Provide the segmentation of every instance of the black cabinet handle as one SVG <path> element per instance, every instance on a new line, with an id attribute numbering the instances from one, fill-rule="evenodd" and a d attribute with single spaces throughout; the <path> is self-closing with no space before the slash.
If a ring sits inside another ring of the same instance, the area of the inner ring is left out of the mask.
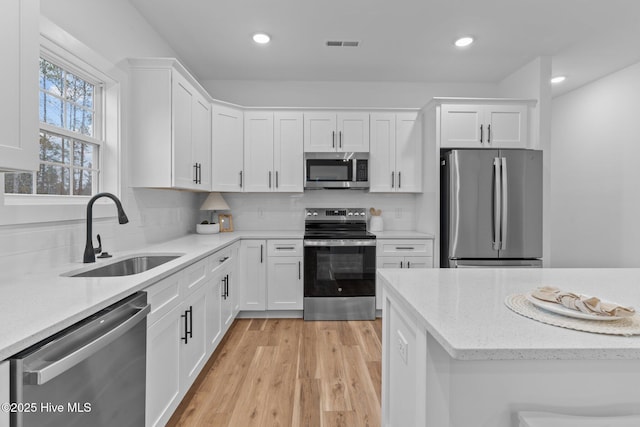
<path id="1" fill-rule="evenodd" d="M 188 311 L 189 313 L 189 330 L 188 335 L 189 333 L 189 338 L 193 338 L 192 334 L 193 332 L 193 309 L 191 305 Z"/>
<path id="2" fill-rule="evenodd" d="M 229 260 L 229 256 L 226 256 L 220 259 L 219 260 L 220 263 L 222 263 L 226 261 L 228 258 Z"/>
<path id="3" fill-rule="evenodd" d="M 491 126 L 489 123 L 488 128 L 488 133 L 487 142 L 490 143 L 491 141 Z"/>
<path id="4" fill-rule="evenodd" d="M 410 268 L 410 261 L 407 261 L 407 268 Z"/>
<path id="5" fill-rule="evenodd" d="M 299 261 L 299 280 L 301 280 L 301 261 Z"/>
<path id="6" fill-rule="evenodd" d="M 222 278 L 222 284 L 223 282 L 222 289 L 222 295 L 221 293 L 222 298 L 226 300 L 226 277 Z"/>
<path id="7" fill-rule="evenodd" d="M 244 187 L 243 186 L 243 171 L 241 171 L 239 172 L 240 180 L 240 188 Z"/>
<path id="8" fill-rule="evenodd" d="M 182 316 L 180 317 L 184 319 L 184 337 L 181 337 L 181 341 L 182 339 L 187 345 L 189 336 L 188 334 L 187 315 L 188 310 L 185 310 L 184 314 L 180 315 Z"/>
<path id="9" fill-rule="evenodd" d="M 272 173 L 273 172 L 269 171 L 268 178 L 268 187 L 271 188 L 272 184 Z"/>
<path id="10" fill-rule="evenodd" d="M 395 182 L 395 172 L 392 172 L 391 175 L 391 187 L 394 188 Z"/>
<path id="11" fill-rule="evenodd" d="M 279 175 L 277 170 L 275 173 L 275 187 L 278 188 L 279 186 Z"/>
<path id="12" fill-rule="evenodd" d="M 480 141 L 482 144 L 483 140 L 483 125 L 481 125 L 480 128 Z"/>
<path id="13" fill-rule="evenodd" d="M 332 131 L 332 148 L 335 148 L 335 141 L 336 143 L 335 139 L 337 138 L 335 138 L 336 134 L 335 136 L 335 131 Z"/>
<path id="14" fill-rule="evenodd" d="M 401 172 L 398 172 L 398 188 L 401 188 Z"/>
<path id="15" fill-rule="evenodd" d="M 260 251 L 260 263 L 263 263 L 263 246 L 261 243 L 260 248 L 261 248 Z"/>
<path id="16" fill-rule="evenodd" d="M 226 290 L 226 296 L 228 299 L 229 295 L 229 276 L 227 273 L 226 278 L 225 284 Z"/>
<path id="17" fill-rule="evenodd" d="M 193 182 L 197 184 L 198 182 L 198 168 L 197 163 L 194 163 L 194 177 Z"/>
<path id="18" fill-rule="evenodd" d="M 342 141 L 343 139 L 342 135 L 342 131 L 340 131 L 339 134 L 339 148 L 342 148 Z"/>
<path id="19" fill-rule="evenodd" d="M 401 260 L 400 264 L 400 268 L 403 268 L 403 263 Z"/>

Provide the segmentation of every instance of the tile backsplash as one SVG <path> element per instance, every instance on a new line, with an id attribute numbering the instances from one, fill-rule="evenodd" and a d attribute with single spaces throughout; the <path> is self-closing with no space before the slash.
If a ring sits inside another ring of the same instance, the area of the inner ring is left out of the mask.
<path id="1" fill-rule="evenodd" d="M 285 230 L 302 230 L 304 226 L 304 209 L 308 207 L 341 207 L 366 208 L 367 212 L 370 207 L 381 209 L 385 230 L 409 230 L 416 229 L 415 206 L 415 194 L 390 194 L 372 193 L 355 190 L 313 190 L 302 193 L 224 193 L 223 196 L 230 206 L 235 230 L 260 230 L 264 229 Z M 201 212 L 201 219 L 210 219 L 210 212 Z"/>

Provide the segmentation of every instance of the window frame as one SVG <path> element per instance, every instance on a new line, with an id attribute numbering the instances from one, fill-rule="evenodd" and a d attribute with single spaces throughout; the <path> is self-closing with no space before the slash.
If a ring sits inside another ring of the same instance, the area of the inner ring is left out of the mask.
<path id="1" fill-rule="evenodd" d="M 39 122 L 39 129 L 46 131 L 50 129 L 55 134 L 99 144 L 98 168 L 99 172 L 97 178 L 100 192 L 111 192 L 120 198 L 121 190 L 121 146 L 122 132 L 121 101 L 127 82 L 127 74 L 111 61 L 105 58 L 44 17 L 40 19 L 40 56 L 92 83 L 96 81 L 101 82 L 101 95 L 100 99 L 101 119 L 99 133 L 96 127 L 93 134 L 101 138 L 90 138 L 77 133 Z M 84 219 L 86 204 L 92 196 L 77 195 L 21 194 L 4 193 L 4 173 L 0 175 L 0 225 L 11 225 Z M 114 213 L 105 200 L 98 200 L 94 206 L 94 218 L 114 217 Z M 70 164 L 70 174 L 75 168 Z M 99 100 L 94 97 L 94 104 Z"/>

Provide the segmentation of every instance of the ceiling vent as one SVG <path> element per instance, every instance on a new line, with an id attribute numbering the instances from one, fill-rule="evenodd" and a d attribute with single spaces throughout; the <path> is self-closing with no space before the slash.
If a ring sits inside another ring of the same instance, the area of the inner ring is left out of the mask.
<path id="1" fill-rule="evenodd" d="M 358 47 L 360 42 L 358 41 L 327 41 L 326 44 L 329 47 Z"/>

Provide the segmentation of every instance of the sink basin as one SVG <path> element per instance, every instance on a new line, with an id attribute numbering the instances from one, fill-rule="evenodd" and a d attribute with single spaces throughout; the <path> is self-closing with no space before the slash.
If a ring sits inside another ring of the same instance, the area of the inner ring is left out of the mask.
<path id="1" fill-rule="evenodd" d="M 127 276 L 141 273 L 159 266 L 180 257 L 183 254 L 147 254 L 143 255 L 135 255 L 104 265 L 89 270 L 83 269 L 63 274 L 63 276 L 72 277 L 114 277 Z"/>

